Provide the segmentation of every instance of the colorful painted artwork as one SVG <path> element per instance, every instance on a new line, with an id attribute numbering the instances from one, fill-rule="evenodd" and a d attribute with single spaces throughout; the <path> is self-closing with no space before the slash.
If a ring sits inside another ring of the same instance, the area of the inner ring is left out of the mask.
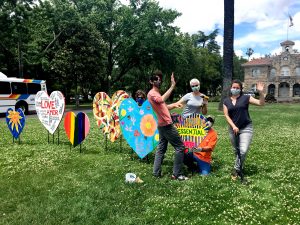
<path id="1" fill-rule="evenodd" d="M 112 142 L 113 142 L 117 139 L 118 139 L 121 134 L 121 130 L 119 122 L 119 107 L 122 101 L 125 99 L 129 98 L 129 96 L 125 91 L 119 90 L 113 94 L 112 98 L 111 98 L 104 92 L 98 92 L 95 96 L 93 102 L 93 112 L 94 116 L 97 121 L 97 125 L 101 128 L 104 134 L 107 135 L 108 139 Z"/>
<path id="2" fill-rule="evenodd" d="M 24 113 L 20 108 L 16 110 L 16 111 L 11 108 L 9 108 L 6 113 L 6 122 L 10 131 L 15 139 L 17 139 L 23 130 L 23 129 L 25 125 L 25 117 Z"/>
<path id="3" fill-rule="evenodd" d="M 123 100 L 119 108 L 120 122 L 121 128 L 124 138 L 130 146 L 136 153 L 140 158 L 144 158 L 147 155 L 154 150 L 158 143 L 159 139 L 159 134 L 157 128 L 158 125 L 157 118 L 148 100 L 146 101 L 139 107 L 134 99 L 130 98 Z"/>
<path id="4" fill-rule="evenodd" d="M 41 122 L 50 133 L 53 134 L 59 125 L 65 110 L 65 99 L 63 95 L 60 91 L 53 91 L 50 96 L 44 91 L 40 91 L 36 94 L 35 101 L 36 111 L 39 119 Z"/>
<path id="5" fill-rule="evenodd" d="M 184 119 L 183 119 L 181 115 L 174 113 L 171 116 L 174 124 L 176 127 L 183 141 L 185 146 L 189 148 L 196 147 L 200 144 L 207 134 L 209 128 L 207 125 L 207 121 L 206 117 L 201 114 L 193 114 L 188 117 Z"/>
<path id="6" fill-rule="evenodd" d="M 75 147 L 80 144 L 85 139 L 89 132 L 90 126 L 89 120 L 88 116 L 84 113 L 80 111 L 77 115 L 73 112 L 68 112 L 65 116 L 64 121 L 64 125 L 65 131 L 71 144 Z"/>

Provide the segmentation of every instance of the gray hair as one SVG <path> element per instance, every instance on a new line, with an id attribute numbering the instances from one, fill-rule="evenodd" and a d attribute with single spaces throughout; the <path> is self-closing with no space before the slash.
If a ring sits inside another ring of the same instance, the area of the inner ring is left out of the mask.
<path id="1" fill-rule="evenodd" d="M 191 86 L 193 82 L 194 83 L 200 84 L 200 81 L 198 79 L 194 78 L 190 80 L 190 84 Z"/>

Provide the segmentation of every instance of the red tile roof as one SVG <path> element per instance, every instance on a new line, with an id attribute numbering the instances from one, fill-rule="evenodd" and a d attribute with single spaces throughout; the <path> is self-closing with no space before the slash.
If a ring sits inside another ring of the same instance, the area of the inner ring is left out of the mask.
<path id="1" fill-rule="evenodd" d="M 246 63 L 242 64 L 242 66 L 256 66 L 271 65 L 272 63 L 272 59 L 270 58 L 261 58 L 259 59 L 253 59 L 250 61 Z"/>

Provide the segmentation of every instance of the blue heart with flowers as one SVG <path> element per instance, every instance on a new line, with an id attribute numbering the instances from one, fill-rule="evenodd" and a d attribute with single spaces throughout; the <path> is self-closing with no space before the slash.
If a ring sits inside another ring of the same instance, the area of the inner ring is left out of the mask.
<path id="1" fill-rule="evenodd" d="M 129 98 L 124 100 L 123 100 L 119 108 L 119 112 L 120 124 L 122 132 L 124 138 L 130 146 L 136 153 L 140 158 L 143 158 L 153 151 L 157 145 L 159 140 L 159 136 L 157 128 L 158 124 L 157 118 L 148 100 L 146 100 L 140 107 L 133 98 Z"/>
<path id="2" fill-rule="evenodd" d="M 6 122 L 10 131 L 15 139 L 17 139 L 23 130 L 23 129 L 25 125 L 25 117 L 24 113 L 20 108 L 16 110 L 16 111 L 11 108 L 9 108 L 6 113 Z"/>

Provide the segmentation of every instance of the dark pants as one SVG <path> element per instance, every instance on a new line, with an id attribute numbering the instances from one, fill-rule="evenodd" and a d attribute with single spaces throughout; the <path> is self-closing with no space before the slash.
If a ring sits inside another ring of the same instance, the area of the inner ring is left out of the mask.
<path id="1" fill-rule="evenodd" d="M 175 153 L 173 167 L 173 175 L 177 176 L 181 175 L 181 170 L 183 162 L 184 152 L 185 147 L 181 139 L 177 130 L 172 123 L 170 125 L 158 127 L 159 135 L 160 139 L 159 142 L 155 156 L 154 162 L 153 175 L 156 176 L 160 176 L 161 174 L 161 166 L 167 149 L 168 143 L 169 142 L 175 149 Z"/>

